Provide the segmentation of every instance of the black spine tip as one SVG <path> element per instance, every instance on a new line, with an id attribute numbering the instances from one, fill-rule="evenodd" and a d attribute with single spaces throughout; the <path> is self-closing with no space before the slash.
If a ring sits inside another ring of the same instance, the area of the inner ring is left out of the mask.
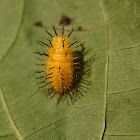
<path id="1" fill-rule="evenodd" d="M 52 25 L 54 31 L 56 36 L 57 36 L 57 33 L 55 27 Z"/>
<path id="2" fill-rule="evenodd" d="M 77 48 L 84 45 L 86 42 L 82 43 L 79 45 L 75 47 Z"/>
<path id="3" fill-rule="evenodd" d="M 74 29 L 72 28 L 71 32 L 68 34 L 67 38 L 71 35 Z"/>
<path id="4" fill-rule="evenodd" d="M 52 45 L 51 40 L 47 39 L 49 42 L 51 46 L 52 47 L 54 46 Z"/>
<path id="5" fill-rule="evenodd" d="M 52 34 L 47 31 L 47 29 L 46 28 L 42 28 L 46 31 L 44 32 L 47 32 L 47 34 L 53 38 Z"/>
<path id="6" fill-rule="evenodd" d="M 44 53 L 36 52 L 32 52 L 39 55 L 43 55 L 49 57 L 49 55 L 43 52 Z"/>
<path id="7" fill-rule="evenodd" d="M 62 27 L 62 35 L 64 35 L 64 24 Z"/>
<path id="8" fill-rule="evenodd" d="M 76 43 L 80 42 L 78 38 L 76 41 L 71 44 L 70 45 L 68 48 L 75 44 Z"/>
<path id="9" fill-rule="evenodd" d="M 45 71 L 43 71 L 37 71 L 34 73 L 41 73 Z"/>
<path id="10" fill-rule="evenodd" d="M 49 45 L 41 41 L 38 41 L 37 39 L 37 43 L 42 46 L 44 46 L 51 47 Z"/>

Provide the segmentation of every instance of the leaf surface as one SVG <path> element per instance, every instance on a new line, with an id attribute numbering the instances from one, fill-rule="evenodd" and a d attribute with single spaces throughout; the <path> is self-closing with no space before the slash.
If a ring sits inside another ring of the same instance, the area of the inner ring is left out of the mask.
<path id="1" fill-rule="evenodd" d="M 67 2 L 63 0 L 56 1 L 36 0 L 28 0 L 24 1 L 15 0 L 9 1 L 1 0 L 0 5 L 0 15 L 1 19 L 0 26 L 0 40 L 1 44 L 0 49 L 0 139 L 17 140 L 15 139 L 24 140 L 22 139 L 31 140 L 53 140 L 102 140 L 100 139 L 109 140 L 140 140 L 140 64 L 140 4 L 139 0 L 122 0 L 118 1 L 114 0 L 95 0 L 87 2 L 79 0 L 75 1 L 68 0 Z M 73 26 L 76 30 L 70 38 L 79 38 L 82 42 L 86 42 L 85 49 L 93 49 L 85 59 L 95 54 L 95 59 L 92 65 L 92 72 L 90 78 L 92 83 L 86 95 L 79 99 L 73 104 L 67 104 L 67 102 L 57 103 L 56 97 L 52 98 L 52 99 L 42 94 L 36 92 L 37 89 L 33 74 L 36 68 L 34 61 L 34 56 L 33 52 L 42 48 L 37 46 L 36 40 L 42 40 L 48 37 L 39 26 L 35 26 L 35 23 L 40 22 L 52 33 L 53 33 L 51 26 L 55 24 L 58 33 L 61 32 L 60 20 L 63 15 L 65 15 L 71 18 L 72 22 L 70 26 L 66 27 L 65 34 L 69 33 Z M 79 27 L 83 29 L 80 31 L 77 30 Z"/>

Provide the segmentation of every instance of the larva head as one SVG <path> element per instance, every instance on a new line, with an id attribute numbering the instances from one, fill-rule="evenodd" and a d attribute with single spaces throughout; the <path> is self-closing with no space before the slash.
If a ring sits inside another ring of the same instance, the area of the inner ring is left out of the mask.
<path id="1" fill-rule="evenodd" d="M 54 37 L 52 40 L 52 44 L 55 49 L 60 48 L 58 47 L 63 47 L 63 43 L 64 41 L 64 46 L 65 48 L 69 47 L 69 40 L 66 36 L 61 35 Z"/>

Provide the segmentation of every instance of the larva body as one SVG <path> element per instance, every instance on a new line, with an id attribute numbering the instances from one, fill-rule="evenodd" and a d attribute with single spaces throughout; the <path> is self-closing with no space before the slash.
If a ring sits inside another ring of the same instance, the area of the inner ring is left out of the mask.
<path id="1" fill-rule="evenodd" d="M 69 96 L 70 98 L 75 100 L 76 96 L 78 97 L 83 94 L 84 88 L 87 88 L 83 86 L 82 86 L 85 82 L 88 86 L 88 80 L 85 80 L 85 78 L 83 78 L 83 73 L 84 75 L 87 70 L 89 74 L 89 69 L 86 69 L 85 65 L 86 63 L 88 67 L 88 63 L 89 62 L 85 63 L 83 58 L 84 54 L 84 48 L 83 43 L 77 45 L 76 47 L 82 47 L 81 51 L 73 52 L 72 46 L 74 46 L 79 42 L 80 42 L 78 39 L 75 41 L 70 42 L 69 39 L 70 36 L 73 31 L 73 28 L 67 36 L 64 36 L 64 26 L 62 29 L 62 34 L 58 36 L 54 26 L 52 26 L 55 33 L 55 37 L 45 29 L 44 29 L 51 38 L 51 41 L 49 38 L 48 40 L 50 44 L 45 43 L 41 41 L 36 42 L 45 48 L 44 52 L 33 52 L 40 56 L 40 57 L 36 59 L 38 60 L 42 63 L 40 64 L 36 64 L 42 67 L 39 71 L 36 71 L 36 74 L 40 76 L 36 77 L 39 81 L 37 84 L 39 85 L 39 91 L 48 93 L 48 95 L 52 94 L 54 93 L 53 97 L 56 93 L 61 96 L 60 97 L 58 102 L 61 100 L 63 95 L 66 95 L 63 97 L 65 97 Z M 47 48 L 50 54 L 46 54 L 46 50 Z M 72 55 L 74 54 L 78 55 L 75 57 Z M 41 56 L 42 57 L 44 58 L 42 60 Z"/>
<path id="2" fill-rule="evenodd" d="M 73 61 L 72 48 L 70 46 L 69 40 L 66 36 L 60 35 L 55 37 L 54 37 L 51 42 L 53 47 L 49 48 L 49 56 L 47 62 L 46 60 L 47 66 L 47 77 L 51 85 L 55 90 L 57 93 L 62 94 L 68 91 L 70 88 L 72 84 L 73 80 L 74 70 L 73 65 Z"/>

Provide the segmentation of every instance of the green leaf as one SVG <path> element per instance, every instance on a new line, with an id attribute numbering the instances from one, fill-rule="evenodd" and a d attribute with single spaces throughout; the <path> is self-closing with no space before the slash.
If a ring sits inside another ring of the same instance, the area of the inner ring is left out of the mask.
<path id="1" fill-rule="evenodd" d="M 0 96 L 0 140 L 14 140 L 18 139 L 21 140 L 25 139 L 36 140 L 102 140 L 100 139 L 109 140 L 140 140 L 140 53 L 140 0 L 95 0 L 91 1 L 71 0 L 66 1 L 62 0 L 57 1 L 45 0 L 13 0 L 11 1 L 1 0 L 0 5 L 0 15 L 1 19 L 0 26 Z M 79 38 L 82 42 L 86 42 L 85 46 L 87 50 L 92 49 L 91 53 L 84 58 L 95 55 L 95 60 L 92 64 L 92 73 L 90 77 L 92 82 L 92 85 L 84 96 L 72 103 L 68 104 L 64 101 L 57 104 L 57 97 L 51 98 L 37 92 L 36 82 L 33 74 L 36 68 L 34 61 L 35 56 L 32 52 L 42 49 L 36 44 L 36 40 L 44 40 L 48 37 L 39 26 L 35 26 L 34 24 L 39 21 L 53 33 L 51 25 L 56 25 L 56 28 L 59 34 L 62 28 L 59 25 L 60 19 L 64 14 L 72 19 L 71 25 L 66 27 L 65 34 L 68 34 L 72 27 L 76 28 L 82 27 L 81 31 L 76 30 L 70 38 Z"/>

